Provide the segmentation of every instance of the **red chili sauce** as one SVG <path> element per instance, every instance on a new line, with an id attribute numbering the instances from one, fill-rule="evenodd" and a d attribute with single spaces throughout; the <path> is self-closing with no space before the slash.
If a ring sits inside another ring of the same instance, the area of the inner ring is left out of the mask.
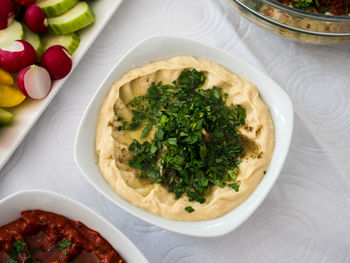
<path id="1" fill-rule="evenodd" d="M 89 228 L 79 221 L 73 221 L 63 216 L 52 213 L 39 210 L 21 211 L 21 218 L 1 227 L 0 228 L 0 263 L 16 262 L 23 263 L 27 258 L 27 262 L 42 263 L 62 263 L 66 262 L 73 263 L 125 263 L 115 249 L 97 232 Z"/>

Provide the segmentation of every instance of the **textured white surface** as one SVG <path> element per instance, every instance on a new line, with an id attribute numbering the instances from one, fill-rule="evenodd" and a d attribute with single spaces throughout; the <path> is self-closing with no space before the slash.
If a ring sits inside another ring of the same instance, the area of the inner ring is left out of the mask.
<path id="1" fill-rule="evenodd" d="M 126 0 L 122 5 L 50 105 L 7 164 L 0 172 L 0 199 L 18 190 L 33 188 L 49 189 L 65 194 L 87 205 L 109 220 L 131 239 L 151 262 L 171 263 L 220 262 L 350 262 L 350 98 L 350 45 L 329 47 L 301 44 L 283 40 L 249 23 L 238 15 L 225 0 Z M 275 80 L 288 92 L 293 101 L 296 113 L 295 126 L 291 149 L 282 173 L 272 191 L 262 205 L 247 222 L 235 231 L 223 237 L 212 239 L 193 238 L 171 233 L 137 219 L 117 207 L 97 193 L 83 178 L 73 162 L 73 146 L 76 130 L 83 111 L 93 93 L 110 69 L 130 47 L 152 34 L 181 35 L 229 51 L 256 66 Z"/>

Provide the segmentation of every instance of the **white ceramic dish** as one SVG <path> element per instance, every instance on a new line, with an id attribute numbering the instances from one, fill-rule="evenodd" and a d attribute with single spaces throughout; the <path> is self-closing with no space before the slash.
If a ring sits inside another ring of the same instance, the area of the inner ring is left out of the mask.
<path id="1" fill-rule="evenodd" d="M 15 121 L 12 125 L 0 128 L 0 169 L 4 166 L 6 162 L 10 157 L 22 141 L 28 132 L 44 111 L 63 85 L 67 78 L 54 82 L 51 93 L 44 99 L 37 101 L 29 100 L 10 110 L 15 116 Z M 102 30 L 120 5 L 123 0 L 104 0 L 102 1 L 90 1 L 90 5 L 96 16 L 96 21 L 90 26 L 83 30 L 79 33 L 81 40 L 80 45 L 72 57 L 73 61 L 73 70 L 77 65 Z"/>
<path id="2" fill-rule="evenodd" d="M 128 238 L 105 219 L 85 206 L 65 196 L 52 192 L 40 190 L 28 190 L 13 194 L 0 201 L 0 226 L 7 224 L 19 218 L 21 211 L 38 209 L 55 213 L 65 216 L 72 220 L 80 221 L 90 228 L 99 232 L 118 252 L 124 260 L 129 263 L 146 263 L 148 262 L 143 255 Z"/>
<path id="3" fill-rule="evenodd" d="M 271 189 L 279 174 L 286 157 L 290 144 L 293 126 L 293 111 L 292 104 L 287 94 L 272 80 L 255 68 L 238 58 L 226 52 L 189 40 L 173 37 L 155 36 L 144 41 L 132 49 L 113 69 L 96 92 L 88 106 L 82 119 L 77 135 L 75 147 L 75 161 L 88 181 L 107 198 L 130 213 L 148 222 L 168 230 L 188 235 L 207 237 L 223 235 L 233 230 L 241 224 L 257 209 Z M 96 163 L 96 157 L 94 145 L 96 127 L 100 108 L 113 83 L 129 70 L 154 61 L 166 59 L 178 55 L 188 55 L 216 62 L 233 72 L 252 81 L 258 88 L 263 99 L 270 109 L 275 128 L 276 145 L 268 171 L 257 188 L 247 200 L 235 209 L 224 216 L 211 220 L 196 222 L 184 222 L 166 219 L 152 214 L 134 206 L 116 194 L 103 178 Z"/>

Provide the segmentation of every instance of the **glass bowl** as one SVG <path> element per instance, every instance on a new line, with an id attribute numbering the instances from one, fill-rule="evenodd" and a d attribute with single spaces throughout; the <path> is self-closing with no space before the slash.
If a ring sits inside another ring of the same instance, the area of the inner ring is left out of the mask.
<path id="1" fill-rule="evenodd" d="M 273 0 L 228 0 L 240 13 L 244 17 L 250 21 L 279 35 L 285 38 L 316 44 L 332 44 L 348 42 L 350 41 L 350 16 L 340 16 L 326 15 L 308 12 L 293 8 L 279 3 Z"/>

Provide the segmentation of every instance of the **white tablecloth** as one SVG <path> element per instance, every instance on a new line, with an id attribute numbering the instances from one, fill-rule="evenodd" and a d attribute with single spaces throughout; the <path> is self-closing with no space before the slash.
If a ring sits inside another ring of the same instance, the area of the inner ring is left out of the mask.
<path id="1" fill-rule="evenodd" d="M 173 263 L 198 262 L 308 262 L 350 262 L 350 54 L 350 45 L 328 47 L 302 44 L 280 39 L 241 18 L 226 0 L 125 0 L 80 64 L 7 164 L 0 172 L 0 199 L 18 190 L 34 188 L 50 189 L 69 196 L 87 205 L 109 220 L 132 240 L 151 262 Z M 133 45 L 153 34 L 180 35 L 226 50 L 239 56 L 257 67 L 277 81 L 291 96 L 295 109 L 295 128 L 290 151 L 282 172 L 276 184 L 262 205 L 247 222 L 235 231 L 223 237 L 208 239 L 194 238 L 172 233 L 146 223 L 127 213 L 101 196 L 81 175 L 73 160 L 73 145 L 77 128 L 83 112 L 92 95 L 111 68 Z"/>

